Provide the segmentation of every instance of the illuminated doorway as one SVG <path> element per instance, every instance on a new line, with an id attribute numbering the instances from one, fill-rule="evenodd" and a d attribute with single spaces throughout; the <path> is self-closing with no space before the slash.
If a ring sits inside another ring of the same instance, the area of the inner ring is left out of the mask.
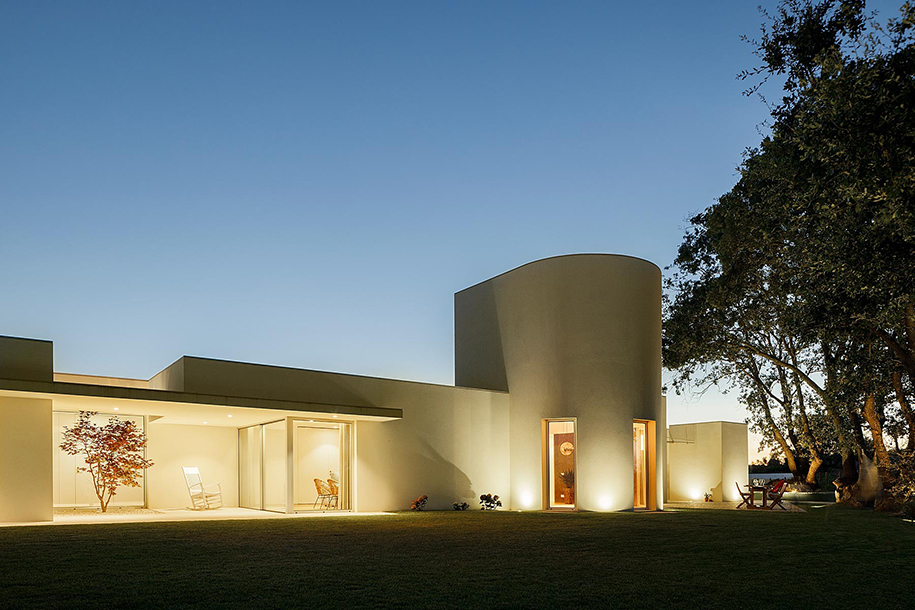
<path id="1" fill-rule="evenodd" d="M 350 467 L 352 444 L 352 423 L 335 421 L 295 420 L 294 425 L 293 448 L 294 462 L 294 508 L 296 512 L 308 511 L 351 510 L 351 482 Z"/>
<path id="2" fill-rule="evenodd" d="M 651 506 L 649 489 L 650 472 L 649 457 L 649 422 L 639 421 L 633 421 L 633 459 L 634 509 L 647 509 Z"/>
<path id="3" fill-rule="evenodd" d="M 576 505 L 576 463 L 577 443 L 574 419 L 559 419 L 557 420 L 544 420 L 543 424 L 544 463 L 545 484 L 544 488 L 546 492 L 545 507 L 549 509 L 574 509 Z"/>

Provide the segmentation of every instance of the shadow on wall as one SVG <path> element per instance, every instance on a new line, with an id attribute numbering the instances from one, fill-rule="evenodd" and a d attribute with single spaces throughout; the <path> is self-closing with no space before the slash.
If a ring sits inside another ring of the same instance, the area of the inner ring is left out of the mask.
<path id="1" fill-rule="evenodd" d="M 393 490 L 398 498 L 398 503 L 407 508 L 414 498 L 423 495 L 429 495 L 429 509 L 449 509 L 455 501 L 467 501 L 475 497 L 471 479 L 463 471 L 447 460 L 426 441 L 421 439 L 416 441 L 417 451 L 406 454 L 410 470 L 406 471 L 400 487 L 402 491 L 398 489 Z M 431 487 L 427 484 L 421 489 L 419 480 L 434 481 Z M 460 497 L 455 497 L 456 492 Z"/>
<path id="2" fill-rule="evenodd" d="M 711 489 L 712 497 L 716 501 L 721 502 L 726 500 L 723 493 L 723 484 L 720 480 L 719 483 L 715 487 Z"/>

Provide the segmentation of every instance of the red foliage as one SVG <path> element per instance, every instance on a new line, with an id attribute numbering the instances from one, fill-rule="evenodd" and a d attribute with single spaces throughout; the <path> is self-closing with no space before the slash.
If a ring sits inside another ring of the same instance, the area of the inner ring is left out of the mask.
<path id="1" fill-rule="evenodd" d="M 77 472 L 89 472 L 103 513 L 106 512 L 109 503 L 119 486 L 140 487 L 141 470 L 153 466 L 153 462 L 145 458 L 146 437 L 137 427 L 135 422 L 119 420 L 116 416 L 110 418 L 107 424 L 100 426 L 90 420 L 98 412 L 90 411 L 81 411 L 75 426 L 64 428 L 60 449 L 70 455 L 82 454 L 86 466 L 77 468 Z"/>

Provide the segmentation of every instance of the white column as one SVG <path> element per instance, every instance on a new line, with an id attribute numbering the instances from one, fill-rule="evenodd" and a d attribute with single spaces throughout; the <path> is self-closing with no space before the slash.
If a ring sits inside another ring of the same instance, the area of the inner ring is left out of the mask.
<path id="1" fill-rule="evenodd" d="M 0 522 L 21 522 L 50 521 L 53 517 L 53 459 L 52 400 L 0 397 Z"/>

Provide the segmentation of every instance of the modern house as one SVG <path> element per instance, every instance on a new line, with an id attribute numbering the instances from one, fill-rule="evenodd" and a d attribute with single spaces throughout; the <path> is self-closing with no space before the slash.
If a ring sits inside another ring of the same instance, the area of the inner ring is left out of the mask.
<path id="1" fill-rule="evenodd" d="M 80 459 L 59 450 L 61 432 L 83 411 L 97 411 L 100 422 L 112 416 L 136 421 L 148 436 L 147 457 L 156 464 L 146 472 L 141 487 L 120 489 L 111 505 L 180 508 L 190 503 L 181 467 L 198 467 L 205 482 L 220 482 L 225 505 L 287 513 L 315 509 L 319 481 L 335 481 L 335 510 L 380 511 L 405 509 L 413 498 L 427 494 L 430 508 L 446 508 L 456 501 L 474 502 L 481 493 L 499 494 L 506 508 L 522 510 L 652 510 L 662 508 L 664 500 L 685 500 L 718 488 L 718 499 L 731 499 L 734 482 L 747 482 L 746 426 L 742 424 L 691 424 L 669 439 L 665 399 L 661 393 L 661 273 L 653 263 L 625 256 L 586 253 L 534 261 L 455 294 L 455 387 L 185 356 L 145 381 L 54 372 L 52 342 L 0 336 L 0 523 L 51 520 L 54 507 L 87 507 L 97 502 L 87 475 L 76 471 Z"/>

